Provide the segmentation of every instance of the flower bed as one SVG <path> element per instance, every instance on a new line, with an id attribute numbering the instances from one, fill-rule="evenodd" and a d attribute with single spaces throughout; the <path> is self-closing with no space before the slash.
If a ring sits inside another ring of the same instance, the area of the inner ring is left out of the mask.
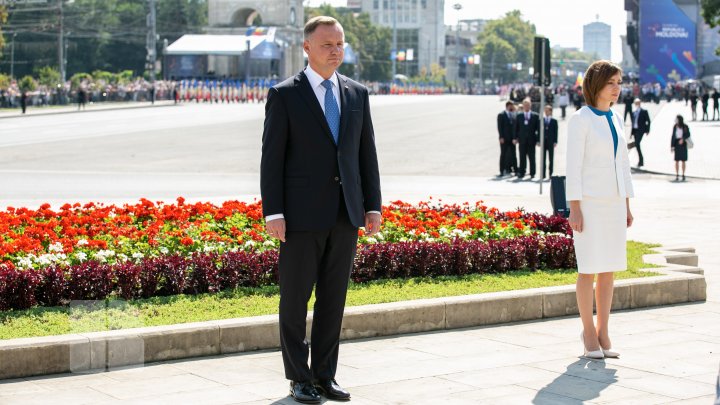
<path id="1" fill-rule="evenodd" d="M 277 283 L 277 242 L 265 234 L 260 203 L 225 202 L 220 206 L 207 203 L 187 204 L 179 197 L 176 204 L 156 203 L 143 199 L 136 205 L 67 204 L 54 212 L 47 203 L 36 210 L 8 208 L 0 214 L 0 310 L 28 308 L 35 305 L 54 306 L 76 299 L 103 299 L 111 295 L 127 299 L 178 294 L 197 294 L 239 287 L 253 287 Z M 520 211 L 502 212 L 479 203 L 458 205 L 424 202 L 415 206 L 398 201 L 383 208 L 383 232 L 368 238 L 359 230 L 359 248 L 351 278 L 356 282 L 385 278 L 501 272 L 524 268 L 571 268 L 576 266 L 570 230 L 565 219 Z"/>

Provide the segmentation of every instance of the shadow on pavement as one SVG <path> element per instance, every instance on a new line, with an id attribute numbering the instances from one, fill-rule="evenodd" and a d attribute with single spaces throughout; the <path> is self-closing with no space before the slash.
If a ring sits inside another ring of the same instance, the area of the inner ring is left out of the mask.
<path id="1" fill-rule="evenodd" d="M 533 404 L 564 403 L 572 404 L 576 403 L 580 404 L 600 397 L 600 393 L 606 388 L 618 381 L 616 375 L 617 370 L 612 368 L 608 368 L 606 362 L 601 360 L 599 361 L 582 358 L 567 366 L 567 370 L 543 388 L 539 390 L 532 402 Z M 566 397 L 567 401 L 560 400 L 558 396 Z"/>

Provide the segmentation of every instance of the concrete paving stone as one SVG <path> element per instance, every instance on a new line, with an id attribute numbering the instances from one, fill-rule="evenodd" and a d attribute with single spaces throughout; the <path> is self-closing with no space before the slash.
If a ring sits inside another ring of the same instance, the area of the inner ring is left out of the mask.
<path id="1" fill-rule="evenodd" d="M 36 393 L 31 393 L 8 395 L 4 395 L 0 396 L 0 403 L 4 405 L 46 405 L 50 403 L 54 405 L 94 405 L 99 402 L 114 400 L 112 396 L 98 391 L 93 388 L 83 388 L 68 390 L 55 390 L 51 396 L 39 395 Z"/>
<path id="2" fill-rule="evenodd" d="M 220 335 L 219 328 L 216 324 L 194 323 L 169 325 L 156 332 L 146 332 L 142 334 L 145 352 L 145 361 L 147 362 L 167 360 L 200 356 L 215 355 L 220 354 Z"/>
<path id="3" fill-rule="evenodd" d="M 612 383 L 619 380 L 652 377 L 654 373 L 647 372 L 624 366 L 610 361 L 611 359 L 597 361 L 583 358 L 580 359 L 567 358 L 556 360 L 528 363 L 528 366 L 552 372 L 605 383 Z"/>
<path id="4" fill-rule="evenodd" d="M 560 374 L 524 365 L 518 365 L 519 366 L 499 367 L 490 369 L 442 375 L 437 378 L 439 378 L 457 382 L 483 389 L 497 387 L 507 386 L 527 381 L 531 381 L 544 379 L 549 380 L 556 378 Z"/>
<path id="5" fill-rule="evenodd" d="M 375 369 L 359 369 L 348 367 L 340 367 L 336 375 L 336 380 L 344 387 L 349 388 L 360 386 L 390 383 L 412 379 L 417 379 L 455 373 L 468 369 L 472 369 L 477 363 L 477 359 L 473 358 L 466 359 L 462 358 L 455 361 L 442 361 L 438 360 L 430 361 L 403 362 L 398 365 L 389 363 L 384 367 L 379 367 Z"/>
<path id="6" fill-rule="evenodd" d="M 96 372 L 65 374 L 53 377 L 54 376 L 44 376 L 28 377 L 28 381 L 33 382 L 39 386 L 53 391 L 60 390 L 66 390 L 84 387 L 91 387 L 104 384 L 113 383 L 117 381 L 112 379 L 108 376 L 108 373 L 95 371 Z"/>
<path id="7" fill-rule="evenodd" d="M 609 404 L 632 405 L 656 405 L 665 404 L 677 401 L 673 398 L 644 392 L 635 397 L 624 398 L 620 400 L 613 400 L 602 398 L 602 397 L 596 400 L 591 401 L 587 401 L 587 403 L 594 404 Z"/>
<path id="8" fill-rule="evenodd" d="M 22 377 L 38 374 L 37 365 L 42 365 L 42 374 L 62 373 L 89 369 L 90 363 L 90 346 L 87 338 L 72 334 L 59 336 L 0 340 L 0 379 L 10 377 Z"/>
<path id="9" fill-rule="evenodd" d="M 683 361 L 688 362 L 686 363 L 697 365 L 713 370 L 717 369 L 720 364 L 720 353 L 715 352 L 710 355 L 692 355 L 684 358 Z"/>
<path id="10" fill-rule="evenodd" d="M 533 348 L 519 348 L 511 351 L 495 352 L 486 354 L 470 356 L 449 357 L 432 362 L 437 365 L 442 365 L 446 369 L 451 370 L 454 368 L 457 372 L 464 371 L 473 371 L 489 369 L 499 367 L 506 367 L 519 365 L 534 361 L 547 361 L 565 357 L 561 354 L 548 352 Z M 439 375 L 446 373 L 436 373 Z"/>
<path id="11" fill-rule="evenodd" d="M 551 381 L 540 380 L 518 383 L 518 385 L 535 390 L 539 392 L 548 392 L 584 401 L 592 401 L 596 400 L 611 401 L 618 401 L 628 398 L 636 397 L 644 393 L 641 391 L 620 386 L 615 384 L 618 381 L 606 382 L 601 382 L 569 375 L 563 374 Z"/>
<path id="12" fill-rule="evenodd" d="M 97 391 L 119 399 L 137 399 L 148 398 L 160 395 L 167 394 L 204 389 L 209 389 L 222 386 L 222 385 L 195 375 L 189 374 L 182 374 L 173 376 L 150 378 L 132 381 L 115 382 L 94 386 L 93 389 Z"/>
<path id="13" fill-rule="evenodd" d="M 135 366 L 119 367 L 106 375 L 113 380 L 123 382 L 129 382 L 148 379 L 172 377 L 178 375 L 187 374 L 187 372 L 177 368 L 170 364 L 159 363 L 157 364 L 152 364 Z"/>
<path id="14" fill-rule="evenodd" d="M 613 316 L 611 315 L 612 322 L 611 331 L 611 337 L 613 346 L 618 349 L 624 351 L 630 349 L 632 350 L 637 348 L 652 347 L 692 340 L 696 340 L 704 336 L 682 330 L 677 330 L 654 332 L 624 333 L 623 329 L 616 326 Z"/>
<path id="15" fill-rule="evenodd" d="M 720 326 L 720 313 L 705 313 L 695 312 L 697 313 L 671 315 L 664 317 L 662 321 L 689 326 L 699 326 L 707 324 Z"/>
<path id="16" fill-rule="evenodd" d="M 451 357 L 475 355 L 479 355 L 501 351 L 514 350 L 523 347 L 521 346 L 512 344 L 490 339 L 480 338 L 475 339 L 466 339 L 460 344 L 449 344 L 445 345 L 431 344 L 411 345 L 412 350 L 434 355 L 434 357 Z"/>
<path id="17" fill-rule="evenodd" d="M 453 393 L 473 390 L 473 387 L 468 385 L 441 379 L 434 377 L 426 377 L 428 378 L 413 379 L 382 384 L 377 384 L 357 387 L 353 388 L 353 392 L 365 397 L 371 398 L 389 404 L 397 404 L 401 403 L 412 404 L 417 402 L 430 400 L 441 401 Z"/>
<path id="18" fill-rule="evenodd" d="M 678 401 L 669 402 L 668 405 L 706 405 L 713 404 L 713 401 L 715 401 L 716 397 L 715 395 L 704 395 L 706 396 L 694 397 L 696 398 L 685 399 Z"/>
<path id="19" fill-rule="evenodd" d="M 179 404 L 186 405 L 224 405 L 240 403 L 245 403 L 264 400 L 267 404 L 267 400 L 259 395 L 251 393 L 235 387 L 223 387 L 177 392 L 166 394 L 154 395 L 148 398 L 132 399 L 127 401 L 133 405 L 175 405 Z"/>
<path id="20" fill-rule="evenodd" d="M 345 354 L 339 359 L 339 363 L 349 367 L 358 368 L 369 368 L 376 367 L 385 363 L 416 361 L 428 360 L 440 358 L 440 356 L 420 350 L 416 348 L 389 348 L 384 350 L 379 350 L 350 355 Z"/>
<path id="21" fill-rule="evenodd" d="M 245 354 L 238 354 L 234 356 L 230 356 L 229 359 L 234 360 L 240 365 L 243 366 L 255 367 L 265 369 L 272 371 L 283 371 L 283 361 L 279 350 L 274 352 L 274 356 L 270 357 L 266 356 L 261 356 L 257 357 Z M 342 343 L 339 351 L 341 359 L 343 354 L 343 353 Z M 244 357 L 249 356 L 251 357 Z"/>
<path id="22" fill-rule="evenodd" d="M 611 314 L 611 326 L 613 335 L 620 334 L 632 334 L 654 332 L 690 331 L 686 326 L 666 321 L 666 318 L 653 320 L 639 320 L 634 322 L 631 320 L 617 320 L 613 319 Z M 577 329 L 579 334 L 581 329 Z"/>
<path id="23" fill-rule="evenodd" d="M 486 388 L 474 389 L 471 391 L 465 391 L 453 393 L 443 400 L 443 403 L 454 403 L 454 401 L 458 401 L 458 403 L 477 403 L 481 401 L 499 397 L 504 397 L 518 395 L 535 395 L 536 391 L 516 385 L 509 384 L 507 385 L 500 385 Z"/>
<path id="24" fill-rule="evenodd" d="M 496 397 L 485 400 L 479 400 L 476 404 L 483 405 L 514 405 L 523 404 L 544 405 L 582 405 L 583 401 L 548 392 L 529 392 L 525 393 L 509 395 L 509 396 Z"/>
<path id="25" fill-rule="evenodd" d="M 719 373 L 714 371 L 715 372 L 706 373 L 692 376 L 688 376 L 684 377 L 685 379 L 698 382 L 705 383 L 712 385 L 712 384 L 716 384 L 718 377 Z"/>
<path id="26" fill-rule="evenodd" d="M 32 381 L 25 378 L 20 378 L 16 379 L 0 380 L 0 397 L 5 396 L 18 394 L 35 393 L 48 392 L 49 390 L 36 382 L 37 381 Z"/>
<path id="27" fill-rule="evenodd" d="M 225 385 L 232 385 L 270 380 L 271 381 L 282 380 L 285 374 L 280 369 L 275 372 L 261 368 L 250 367 L 238 368 L 228 370 L 221 367 L 215 367 L 213 368 L 206 368 L 195 370 L 191 370 L 190 373 L 208 380 Z"/>
<path id="28" fill-rule="evenodd" d="M 652 356 L 658 352 L 651 352 L 645 355 L 629 352 L 625 354 L 621 354 L 621 361 L 617 362 L 625 367 L 666 376 L 683 378 L 684 377 L 701 373 L 708 370 L 707 367 L 676 359 L 671 361 L 654 357 Z"/>
<path id="29" fill-rule="evenodd" d="M 543 300 L 542 295 L 525 291 L 519 292 L 491 293 L 473 296 L 448 298 L 445 309 L 447 328 L 457 328 L 538 319 L 542 318 L 542 310 Z"/>
<path id="30" fill-rule="evenodd" d="M 675 377 L 670 377 L 657 374 L 653 374 L 637 378 L 620 379 L 616 384 L 624 387 L 675 398 L 680 399 L 689 399 L 710 394 L 715 392 L 715 387 L 712 385 Z"/>
<path id="31" fill-rule="evenodd" d="M 234 385 L 238 389 L 252 393 L 266 399 L 273 400 L 279 400 L 287 397 L 289 393 L 289 381 L 282 379 L 283 380 L 264 381 Z M 345 388 L 343 381 L 338 378 L 338 382 Z"/>

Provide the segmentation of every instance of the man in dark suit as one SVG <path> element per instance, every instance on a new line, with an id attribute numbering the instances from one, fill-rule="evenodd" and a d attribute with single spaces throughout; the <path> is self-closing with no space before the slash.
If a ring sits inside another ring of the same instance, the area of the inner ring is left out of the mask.
<path id="1" fill-rule="evenodd" d="M 513 144 L 515 117 L 515 104 L 511 101 L 506 101 L 505 110 L 497 115 L 497 123 L 499 138 L 500 150 L 499 173 L 498 177 L 501 177 L 515 170 L 514 157 L 515 144 Z"/>
<path id="2" fill-rule="evenodd" d="M 280 292 L 279 322 L 282 354 L 286 378 L 290 380 L 290 394 L 300 403 L 320 403 L 320 393 L 329 399 L 348 400 L 351 395 L 335 381 L 338 359 L 339 339 L 348 283 L 356 251 L 358 228 L 364 226 L 367 235 L 373 235 L 379 230 L 381 222 L 381 197 L 378 165 L 367 88 L 336 72 L 343 59 L 344 32 L 342 27 L 335 19 L 328 17 L 314 17 L 305 24 L 303 46 L 309 60 L 305 70 L 270 89 L 267 98 L 261 161 L 261 192 L 267 232 L 281 241 L 279 257 Z M 314 287 L 316 296 L 311 335 L 311 351 L 306 340 L 307 305 Z M 309 353 L 311 357 L 311 367 L 307 365 Z"/>
<path id="3" fill-rule="evenodd" d="M 525 175 L 527 166 L 529 160 L 529 170 L 531 179 L 534 178 L 536 172 L 535 159 L 535 149 L 536 145 L 539 141 L 539 115 L 531 110 L 531 100 L 527 98 L 523 100 L 523 110 L 517 114 L 515 122 L 515 129 L 514 142 L 519 145 L 520 163 L 517 172 L 517 177 L 522 179 Z"/>
<path id="4" fill-rule="evenodd" d="M 641 100 L 636 98 L 634 102 L 636 108 L 632 115 L 633 121 L 631 134 L 634 138 L 635 144 L 639 157 L 638 167 L 642 167 L 644 163 L 643 155 L 641 149 L 641 142 L 645 134 L 649 136 L 650 126 L 650 119 L 648 111 L 641 107 Z"/>
<path id="5" fill-rule="evenodd" d="M 554 150 L 557 146 L 558 140 L 558 123 L 556 119 L 552 117 L 553 107 L 550 105 L 545 105 L 545 115 L 543 120 L 544 130 L 544 148 L 543 155 L 544 157 L 542 171 L 542 179 L 545 179 L 546 167 L 549 161 L 549 176 L 553 176 L 554 160 Z"/>

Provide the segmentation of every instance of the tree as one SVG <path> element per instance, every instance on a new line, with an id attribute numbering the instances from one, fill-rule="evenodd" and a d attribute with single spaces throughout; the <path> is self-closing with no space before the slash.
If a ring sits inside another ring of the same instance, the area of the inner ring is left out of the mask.
<path id="1" fill-rule="evenodd" d="M 710 27 L 714 28 L 720 25 L 720 0 L 701 0 L 702 15 L 705 21 Z M 720 47 L 715 51 L 720 57 Z"/>
<path id="2" fill-rule="evenodd" d="M 18 83 L 18 86 L 22 92 L 29 91 L 34 91 L 37 87 L 37 83 L 33 77 L 28 75 L 23 77 L 22 77 Z"/>
<path id="3" fill-rule="evenodd" d="M 0 5 L 0 56 L 2 56 L 2 50 L 3 48 L 5 43 L 4 38 L 2 34 L 2 29 L 3 25 L 7 22 L 7 15 L 8 17 L 7 11 L 4 5 Z"/>
<path id="4" fill-rule="evenodd" d="M 49 88 L 53 88 L 57 86 L 61 81 L 60 75 L 59 71 L 49 66 L 47 66 L 40 68 L 36 69 L 35 74 L 38 79 L 38 83 Z"/>
<path id="5" fill-rule="evenodd" d="M 337 19 L 343 27 L 345 34 L 345 41 L 352 46 L 358 57 L 358 63 L 361 77 L 365 80 L 376 81 L 386 81 L 390 79 L 391 71 L 390 57 L 391 33 L 389 28 L 373 25 L 367 13 L 362 13 L 356 16 L 349 8 L 335 8 L 326 4 L 316 8 L 305 8 L 305 15 L 307 20 L 315 16 L 324 15 Z M 343 74 L 354 77 L 353 66 L 345 64 L 340 67 L 339 71 Z"/>
<path id="6" fill-rule="evenodd" d="M 507 13 L 503 18 L 490 21 L 478 37 L 478 43 L 473 51 L 480 54 L 484 65 L 490 65 L 483 70 L 493 72 L 497 79 L 498 75 L 505 82 L 523 79 L 527 76 L 526 68 L 521 72 L 506 69 L 507 64 L 521 63 L 524 68 L 531 66 L 533 58 L 533 43 L 536 32 L 535 26 L 531 23 L 522 19 L 522 13 L 518 10 L 514 10 Z"/>
<path id="7" fill-rule="evenodd" d="M 4 74 L 0 74 L 0 89 L 5 90 L 6 90 L 10 87 L 11 81 L 10 77 L 9 76 Z"/>

